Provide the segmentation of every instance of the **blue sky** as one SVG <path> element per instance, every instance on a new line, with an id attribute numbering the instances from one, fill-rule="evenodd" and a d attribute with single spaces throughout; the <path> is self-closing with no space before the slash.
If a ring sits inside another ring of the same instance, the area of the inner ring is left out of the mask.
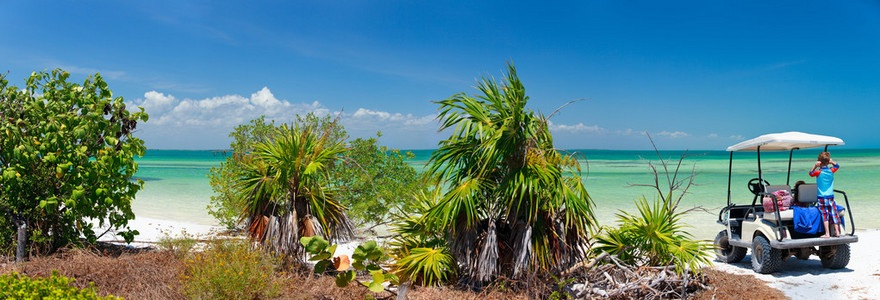
<path id="1" fill-rule="evenodd" d="M 566 107 L 551 119 L 555 142 L 560 148 L 645 149 L 651 146 L 642 132 L 650 132 L 662 149 L 720 150 L 745 138 L 771 132 L 800 131 L 842 137 L 850 148 L 880 148 L 877 120 L 880 109 L 880 2 L 868 1 L 582 1 L 541 4 L 511 1 L 486 2 L 420 1 L 279 1 L 275 2 L 119 1 L 0 1 L 0 26 L 6 29 L 0 43 L 0 68 L 16 86 L 32 71 L 59 67 L 69 70 L 79 82 L 91 73 L 101 72 L 116 95 L 146 108 L 152 118 L 137 133 L 153 149 L 216 149 L 228 146 L 231 127 L 261 114 L 286 122 L 299 113 L 342 113 L 343 123 L 353 137 L 370 136 L 381 129 L 385 145 L 409 149 L 435 148 L 444 135 L 436 133 L 436 104 L 430 103 L 463 92 L 473 93 L 475 80 L 482 75 L 500 77 L 507 61 L 514 62 L 526 87 L 532 109 L 548 114 L 571 99 L 591 98 Z"/>

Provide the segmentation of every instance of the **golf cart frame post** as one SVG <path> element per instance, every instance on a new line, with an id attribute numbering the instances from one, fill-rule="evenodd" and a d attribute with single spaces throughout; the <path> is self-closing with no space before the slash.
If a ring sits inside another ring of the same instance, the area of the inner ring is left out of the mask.
<path id="1" fill-rule="evenodd" d="M 789 156 L 786 185 L 790 185 L 792 159 L 794 150 L 806 149 L 820 147 L 824 146 L 824 151 L 827 151 L 828 146 L 839 145 L 844 145 L 843 141 L 837 138 L 832 137 L 807 134 L 798 132 L 785 132 L 787 133 L 765 135 L 754 139 L 748 140 L 727 148 L 730 153 L 729 158 L 729 170 L 727 196 L 727 207 L 731 208 L 731 195 L 733 152 L 742 151 L 755 151 L 757 155 L 758 175 L 758 182 L 764 186 L 763 192 L 757 193 L 753 199 L 751 206 L 755 207 L 757 199 L 767 196 L 772 198 L 774 203 L 776 224 L 780 229 L 780 234 L 776 236 L 778 241 L 784 240 L 784 230 L 781 228 L 782 222 L 779 211 L 778 198 L 773 194 L 767 192 L 762 170 L 761 163 L 761 147 L 769 147 L 768 151 L 780 151 L 789 150 Z M 845 192 L 838 190 L 834 190 L 835 193 L 843 194 L 849 219 L 851 224 L 850 229 L 850 235 L 854 235 L 855 229 L 854 221 L 852 217 L 852 211 Z M 719 221 L 721 221 L 723 211 L 719 215 Z M 754 211 L 753 207 L 750 211 Z"/>

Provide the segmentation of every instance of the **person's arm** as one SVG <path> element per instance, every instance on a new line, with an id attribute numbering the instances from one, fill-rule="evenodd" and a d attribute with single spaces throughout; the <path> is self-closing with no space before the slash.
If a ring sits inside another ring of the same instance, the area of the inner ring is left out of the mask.
<path id="1" fill-rule="evenodd" d="M 829 169 L 833 172 L 832 173 L 836 172 L 839 168 L 839 165 L 832 160 L 831 158 L 830 163 L 834 166 Z"/>
<path id="2" fill-rule="evenodd" d="M 822 172 L 820 171 L 815 170 L 820 166 L 821 162 L 817 161 L 812 168 L 809 173 L 809 176 L 814 177 L 816 177 Z"/>

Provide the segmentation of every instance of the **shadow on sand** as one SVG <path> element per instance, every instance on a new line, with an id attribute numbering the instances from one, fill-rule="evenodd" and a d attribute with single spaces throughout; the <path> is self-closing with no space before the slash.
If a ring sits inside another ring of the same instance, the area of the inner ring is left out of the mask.
<path id="1" fill-rule="evenodd" d="M 816 257 L 806 260 L 801 260 L 794 257 L 791 257 L 784 261 L 779 271 L 769 274 L 765 274 L 778 278 L 783 278 L 796 277 L 809 274 L 812 275 L 816 275 L 842 273 L 850 273 L 854 271 L 848 268 L 832 269 L 823 267 L 821 261 Z M 737 263 L 730 263 L 728 265 L 747 271 L 752 271 L 751 259 L 751 255 L 746 255 L 746 257 L 741 261 Z M 715 264 L 724 264 L 726 263 L 716 261 Z"/>

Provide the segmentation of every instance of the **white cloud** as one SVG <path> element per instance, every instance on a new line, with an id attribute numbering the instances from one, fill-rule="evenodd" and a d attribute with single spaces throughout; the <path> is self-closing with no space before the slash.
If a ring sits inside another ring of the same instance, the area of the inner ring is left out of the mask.
<path id="1" fill-rule="evenodd" d="M 206 146 L 192 145 L 155 145 L 164 148 L 223 148 L 233 127 L 264 115 L 269 119 L 288 123 L 299 115 L 313 113 L 319 116 L 332 115 L 340 115 L 340 121 L 352 137 L 370 136 L 381 130 L 385 140 L 403 144 L 408 139 L 423 139 L 430 145 L 438 127 L 434 122 L 437 114 L 432 114 L 421 116 L 360 108 L 353 113 L 341 112 L 332 112 L 318 101 L 297 103 L 277 98 L 267 86 L 247 97 L 235 94 L 199 99 L 179 99 L 172 95 L 154 91 L 146 92 L 143 98 L 132 101 L 132 104 L 143 107 L 150 116 L 150 120 L 142 127 L 152 135 L 166 140 L 191 141 L 195 144 L 197 139 L 203 144 L 205 140 L 216 141 L 215 145 Z"/>
<path id="2" fill-rule="evenodd" d="M 597 125 L 588 126 L 583 124 L 584 123 L 579 123 L 574 125 L 556 124 L 551 121 L 548 121 L 551 131 L 565 131 L 574 133 L 585 132 L 598 133 L 602 133 L 606 132 L 606 129 L 602 128 Z"/>
<path id="3" fill-rule="evenodd" d="M 735 140 L 742 140 L 745 138 L 741 135 L 732 135 L 731 134 L 730 139 Z"/>
<path id="4" fill-rule="evenodd" d="M 708 136 L 708 138 L 716 138 L 719 136 L 715 133 L 710 133 Z"/>
<path id="5" fill-rule="evenodd" d="M 411 114 L 391 113 L 383 111 L 372 110 L 364 108 L 360 108 L 352 114 L 343 114 L 343 122 L 363 123 L 384 124 L 396 124 L 408 126 L 423 126 L 429 124 L 436 119 L 436 115 L 415 116 Z"/>
<path id="6" fill-rule="evenodd" d="M 146 92 L 143 99 L 134 100 L 134 104 L 145 108 L 146 112 L 151 115 L 151 121 L 147 124 L 178 126 L 233 126 L 264 115 L 271 119 L 287 121 L 297 114 L 315 113 L 324 116 L 330 112 L 317 101 L 310 103 L 294 103 L 277 99 L 268 88 L 264 87 L 258 92 L 251 94 L 249 98 L 238 95 L 227 95 L 195 100 L 191 99 L 180 100 L 173 96 L 154 91 Z"/>
<path id="7" fill-rule="evenodd" d="M 637 132 L 630 128 L 625 129 L 627 130 L 616 130 L 615 133 L 619 135 L 629 136 L 630 135 L 638 133 L 642 135 L 646 134 L 643 132 Z"/>
<path id="8" fill-rule="evenodd" d="M 657 135 L 662 136 L 667 136 L 673 138 L 677 138 L 689 136 L 689 134 L 685 132 L 679 131 L 670 132 L 668 131 L 662 131 L 658 133 L 657 134 Z"/>

